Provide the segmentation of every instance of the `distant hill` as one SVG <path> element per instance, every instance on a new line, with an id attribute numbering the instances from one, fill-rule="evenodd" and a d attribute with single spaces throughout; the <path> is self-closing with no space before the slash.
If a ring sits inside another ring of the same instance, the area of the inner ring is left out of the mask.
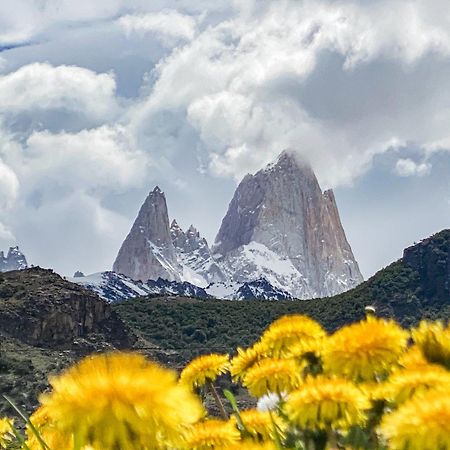
<path id="1" fill-rule="evenodd" d="M 134 299 L 112 306 L 124 321 L 142 333 L 145 338 L 162 348 L 173 350 L 172 363 L 178 364 L 195 355 L 213 350 L 231 352 L 238 345 L 247 345 L 257 339 L 263 329 L 276 318 L 284 314 L 293 313 L 307 314 L 320 322 L 331 332 L 343 325 L 363 318 L 365 306 L 372 305 L 376 307 L 378 315 L 393 317 L 405 326 L 410 326 L 425 318 L 447 320 L 450 316 L 450 230 L 445 230 L 405 250 L 403 258 L 381 270 L 368 280 L 352 290 L 336 296 L 320 299 L 296 301 L 227 301 L 212 299 L 192 299 L 171 297 L 161 298 L 142 298 Z"/>

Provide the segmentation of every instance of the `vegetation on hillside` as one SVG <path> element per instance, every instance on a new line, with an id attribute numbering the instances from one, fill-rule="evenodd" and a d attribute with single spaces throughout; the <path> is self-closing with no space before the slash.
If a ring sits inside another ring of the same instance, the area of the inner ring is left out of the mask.
<path id="1" fill-rule="evenodd" d="M 316 320 L 329 332 L 363 318 L 365 307 L 371 305 L 376 307 L 377 315 L 395 318 L 403 327 L 415 326 L 422 319 L 447 319 L 450 315 L 450 300 L 448 276 L 450 264 L 450 230 L 445 230 L 410 249 L 408 257 L 412 259 L 416 253 L 421 257 L 416 261 L 407 262 L 400 260 L 381 270 L 371 278 L 354 289 L 334 297 L 301 301 L 227 301 L 212 299 L 163 298 L 144 297 L 113 305 L 120 317 L 132 327 L 140 331 L 145 338 L 165 350 L 173 350 L 170 355 L 163 355 L 170 363 L 181 364 L 194 356 L 210 351 L 229 352 L 238 345 L 251 345 L 271 322 L 282 315 L 295 313 L 304 314 Z"/>
<path id="2" fill-rule="evenodd" d="M 234 357 L 225 354 L 211 353 L 192 359 L 179 374 L 151 361 L 138 353 L 107 353 L 91 355 L 50 380 L 51 390 L 40 397 L 40 405 L 26 422 L 26 437 L 19 431 L 16 422 L 7 417 L 0 418 L 0 447 L 5 449 L 36 450 L 64 449 L 83 450 L 253 450 L 321 450 L 343 448 L 374 450 L 448 450 L 450 446 L 450 327 L 438 322 L 421 322 L 419 326 L 410 330 L 400 327 L 395 321 L 375 317 L 369 309 L 365 320 L 341 328 L 330 335 L 318 323 L 303 315 L 284 316 L 272 323 L 252 347 L 238 349 Z M 217 380 L 225 374 L 232 377 L 233 384 L 243 387 L 258 403 L 258 407 L 243 410 L 238 407 L 231 392 L 217 389 Z M 208 413 L 203 403 L 204 395 L 209 391 L 215 400 L 219 415 Z M 231 407 L 231 412 L 224 407 L 227 402 Z"/>

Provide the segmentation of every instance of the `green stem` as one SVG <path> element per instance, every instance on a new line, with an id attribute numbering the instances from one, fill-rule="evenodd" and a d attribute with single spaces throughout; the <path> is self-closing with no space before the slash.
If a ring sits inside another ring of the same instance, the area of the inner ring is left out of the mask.
<path id="1" fill-rule="evenodd" d="M 211 381 L 208 381 L 207 383 L 211 393 L 212 393 L 213 397 L 222 417 L 224 420 L 228 420 L 228 416 L 225 410 L 222 402 L 219 397 L 216 389 Z"/>

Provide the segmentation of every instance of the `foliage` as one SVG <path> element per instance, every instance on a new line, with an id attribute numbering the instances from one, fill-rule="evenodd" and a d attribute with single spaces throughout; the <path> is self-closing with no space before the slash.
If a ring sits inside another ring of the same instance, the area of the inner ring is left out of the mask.
<path id="1" fill-rule="evenodd" d="M 320 450 L 341 448 L 375 450 L 446 450 L 450 448 L 450 371 L 447 362 L 450 351 L 450 326 L 439 322 L 422 321 L 419 326 L 411 330 L 402 329 L 396 322 L 376 317 L 370 312 L 365 319 L 329 334 L 309 318 L 300 315 L 284 316 L 272 323 L 252 347 L 255 351 L 240 349 L 237 359 L 246 354 L 258 357 L 239 365 L 240 372 L 234 383 L 248 387 L 250 394 L 260 401 L 261 408 L 239 410 L 230 391 L 221 396 L 214 386 L 218 378 L 236 364 L 236 358 L 230 362 L 228 355 L 212 354 L 192 360 L 185 370 L 193 371 L 199 383 L 188 382 L 174 371 L 148 360 L 142 354 L 113 352 L 89 356 L 50 380 L 52 390 L 40 397 L 40 406 L 26 422 L 26 436 L 22 435 L 11 418 L 0 418 L 0 447 L 4 449 L 41 450 L 61 449 L 86 450 L 146 450 L 298 449 Z M 220 419 L 206 412 L 201 403 L 203 397 L 201 387 L 209 386 L 222 413 Z M 222 405 L 226 398 L 231 402 L 233 413 L 229 416 Z M 430 354 L 430 336 L 437 337 L 438 343 Z M 320 332 L 317 346 L 312 344 L 311 338 L 316 330 Z M 263 399 L 272 396 L 272 405 L 263 407 Z M 341 347 L 336 354 L 336 341 Z"/>

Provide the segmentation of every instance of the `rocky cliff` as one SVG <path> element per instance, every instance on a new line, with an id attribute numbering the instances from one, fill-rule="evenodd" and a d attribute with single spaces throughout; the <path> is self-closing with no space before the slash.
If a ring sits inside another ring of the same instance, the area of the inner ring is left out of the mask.
<path id="1" fill-rule="evenodd" d="M 102 348 L 110 346 L 117 348 L 129 348 L 135 340 L 134 336 L 117 316 L 108 304 L 93 293 L 75 284 L 68 282 L 52 271 L 39 268 L 32 268 L 24 270 L 8 272 L 0 275 L 0 333 L 4 333 L 29 345 L 51 348 L 73 348 L 78 347 L 84 351 L 95 349 L 97 344 Z"/>
<path id="2" fill-rule="evenodd" d="M 326 297 L 350 289 L 363 280 L 342 226 L 332 191 L 322 192 L 310 165 L 298 160 L 291 152 L 283 152 L 275 162 L 253 175 L 247 175 L 238 186 L 219 231 L 213 249 L 214 257 L 232 280 L 239 283 L 264 277 L 274 286 L 289 292 L 296 298 Z"/>

